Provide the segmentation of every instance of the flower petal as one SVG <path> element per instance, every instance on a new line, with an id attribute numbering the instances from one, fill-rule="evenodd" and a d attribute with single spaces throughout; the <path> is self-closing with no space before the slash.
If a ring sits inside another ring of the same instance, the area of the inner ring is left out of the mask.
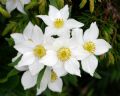
<path id="1" fill-rule="evenodd" d="M 73 56 L 74 57 L 78 60 L 82 60 L 90 55 L 90 53 L 84 50 L 82 46 L 83 45 L 77 45 L 77 47 L 70 49 L 72 50 L 72 54 Z"/>
<path id="2" fill-rule="evenodd" d="M 40 63 L 44 63 L 43 64 L 48 66 L 52 66 L 56 64 L 58 59 L 57 60 L 56 52 L 50 50 L 48 51 L 47 51 L 45 56 L 42 58 L 41 57 Z"/>
<path id="3" fill-rule="evenodd" d="M 16 7 L 17 6 L 15 2 L 13 1 L 15 0 L 7 0 L 6 4 L 6 8 L 9 13 L 11 13 L 11 11 L 13 11 Z"/>
<path id="4" fill-rule="evenodd" d="M 78 28 L 84 26 L 84 24 L 75 20 L 76 19 L 69 19 L 66 21 L 66 25 L 68 29 Z"/>
<path id="5" fill-rule="evenodd" d="M 39 28 L 36 24 L 33 29 L 32 39 L 35 43 L 40 44 L 43 42 L 43 33 L 41 29 L 42 28 Z"/>
<path id="6" fill-rule="evenodd" d="M 24 37 L 27 39 L 31 39 L 33 32 L 34 25 L 30 22 L 29 22 L 23 32 Z"/>
<path id="7" fill-rule="evenodd" d="M 106 53 L 111 47 L 112 46 L 103 39 L 98 39 L 94 41 L 96 46 L 95 55 L 100 55 Z"/>
<path id="8" fill-rule="evenodd" d="M 21 43 L 25 40 L 23 35 L 20 33 L 14 33 L 12 34 L 11 35 L 11 36 L 14 40 L 15 44 Z"/>
<path id="9" fill-rule="evenodd" d="M 63 62 L 58 61 L 58 62 L 52 67 L 54 71 L 57 75 L 58 77 L 65 76 L 67 73 L 64 67 L 64 66 Z"/>
<path id="10" fill-rule="evenodd" d="M 59 13 L 60 13 L 58 9 L 55 7 L 51 5 L 49 5 L 49 10 L 48 14 L 51 19 L 54 20 L 58 14 Z"/>
<path id="11" fill-rule="evenodd" d="M 35 86 L 37 78 L 37 76 L 32 76 L 30 72 L 28 71 L 26 71 L 23 75 L 21 81 L 22 84 L 25 90 L 31 88 Z"/>
<path id="12" fill-rule="evenodd" d="M 40 84 L 40 88 L 37 89 L 37 95 L 40 95 L 44 90 L 45 92 L 45 90 L 47 87 L 48 83 L 50 80 L 51 69 L 48 67 L 46 68 L 41 81 Z"/>
<path id="13" fill-rule="evenodd" d="M 39 60 L 35 60 L 35 62 L 33 64 L 29 65 L 29 69 L 32 75 L 37 75 L 44 67 L 44 65 L 40 63 L 39 64 Z"/>
<path id="14" fill-rule="evenodd" d="M 33 63 L 35 60 L 35 58 L 32 52 L 27 52 L 29 53 L 25 53 L 22 57 L 19 63 L 18 62 L 18 67 L 20 67 L 33 64 Z"/>
<path id="15" fill-rule="evenodd" d="M 48 85 L 49 89 L 50 89 L 55 92 L 61 92 L 62 90 L 63 83 L 61 78 L 58 78 L 57 80 L 49 83 Z"/>
<path id="16" fill-rule="evenodd" d="M 64 6 L 60 11 L 60 13 L 64 20 L 67 20 L 69 16 L 69 12 L 68 5 Z"/>
<path id="17" fill-rule="evenodd" d="M 26 12 L 24 10 L 24 6 L 23 2 L 20 2 L 19 0 L 15 1 L 17 2 L 17 8 L 21 13 L 26 14 Z"/>
<path id="18" fill-rule="evenodd" d="M 72 40 L 80 44 L 83 44 L 83 30 L 78 28 L 76 28 L 72 30 Z"/>
<path id="19" fill-rule="evenodd" d="M 18 44 L 17 44 L 13 47 L 19 52 L 23 54 L 27 52 L 33 51 L 32 50 L 34 47 L 35 46 L 33 42 L 29 41 L 25 41 L 25 42 Z"/>
<path id="20" fill-rule="evenodd" d="M 65 70 L 69 73 L 74 75 L 81 76 L 80 73 L 80 65 L 78 61 L 74 58 L 71 58 L 71 59 L 65 62 L 64 67 L 65 65 Z"/>
<path id="21" fill-rule="evenodd" d="M 25 3 L 23 4 L 27 4 L 31 1 L 29 0 L 21 0 Z"/>
<path id="22" fill-rule="evenodd" d="M 96 22 L 95 22 L 91 24 L 89 29 L 87 29 L 84 33 L 84 37 L 83 37 L 85 41 L 92 40 L 93 40 L 97 39 L 99 34 L 99 30 L 96 24 Z"/>
<path id="23" fill-rule="evenodd" d="M 28 66 L 26 66 L 18 67 L 16 64 L 15 68 L 20 71 L 27 71 L 28 70 Z"/>
<path id="24" fill-rule="evenodd" d="M 86 58 L 81 61 L 82 69 L 86 72 L 90 74 L 92 76 L 93 76 L 96 69 L 98 65 L 98 61 L 96 57 L 94 55 L 90 55 L 90 56 Z"/>
<path id="25" fill-rule="evenodd" d="M 53 23 L 50 18 L 49 16 L 45 15 L 37 15 L 37 17 L 41 18 L 44 22 L 46 25 L 51 26 Z"/>

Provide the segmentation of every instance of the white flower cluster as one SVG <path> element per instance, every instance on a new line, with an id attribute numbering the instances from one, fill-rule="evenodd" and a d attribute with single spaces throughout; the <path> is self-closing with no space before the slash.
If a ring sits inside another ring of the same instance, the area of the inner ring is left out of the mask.
<path id="1" fill-rule="evenodd" d="M 99 34 L 99 30 L 96 24 L 96 22 L 92 23 L 88 29 L 83 34 L 83 30 L 80 27 L 84 26 L 84 24 L 75 20 L 71 18 L 67 18 L 69 17 L 69 9 L 67 5 L 63 8 L 60 10 L 56 9 L 55 7 L 50 5 L 48 15 L 38 15 L 37 17 L 41 18 L 45 23 L 47 26 L 44 33 L 44 35 L 42 31 L 37 25 L 33 25 L 30 21 L 27 26 L 24 30 L 23 34 L 19 33 L 14 33 L 10 36 L 14 39 L 15 43 L 15 44 L 14 48 L 18 51 L 18 55 L 17 57 L 13 59 L 13 61 L 21 55 L 22 56 L 20 61 L 19 62 L 15 67 L 17 69 L 21 71 L 25 71 L 22 77 L 21 81 L 24 88 L 24 89 L 28 89 L 36 85 L 38 76 L 40 72 L 44 72 L 42 78 L 40 82 L 40 87 L 37 88 L 37 95 L 41 94 L 47 87 L 51 90 L 57 92 L 61 92 L 62 90 L 63 83 L 61 77 L 70 74 L 74 75 L 81 76 L 80 69 L 80 63 L 81 65 L 83 70 L 88 73 L 92 76 L 94 76 L 94 73 L 98 65 L 98 61 L 95 55 L 100 55 L 106 53 L 111 47 L 111 45 L 104 40 L 102 39 L 97 39 Z M 55 35 L 59 36 L 56 38 L 53 36 Z"/>

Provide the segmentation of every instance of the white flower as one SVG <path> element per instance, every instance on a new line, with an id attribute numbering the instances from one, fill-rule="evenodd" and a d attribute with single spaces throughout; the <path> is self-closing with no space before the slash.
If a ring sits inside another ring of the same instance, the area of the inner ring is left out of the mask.
<path id="1" fill-rule="evenodd" d="M 54 57 L 55 52 L 51 50 L 47 50 L 49 49 L 49 45 L 48 44 L 50 43 L 46 43 L 46 37 L 45 39 L 41 29 L 36 25 L 35 26 L 31 26 L 30 22 L 27 27 L 25 29 L 23 35 L 21 34 L 17 34 L 17 33 L 12 35 L 12 36 L 14 39 L 16 43 L 14 47 L 19 53 L 23 54 L 23 55 L 20 61 L 17 66 L 17 67 L 21 67 L 28 66 L 30 71 L 32 75 L 35 75 L 39 73 L 44 67 L 44 65 L 51 66 L 53 66 L 58 61 L 54 60 L 55 56 Z M 24 39 L 22 43 L 20 40 L 20 44 L 19 41 L 20 39 L 21 41 L 21 38 Z"/>
<path id="2" fill-rule="evenodd" d="M 48 88 L 47 87 L 51 90 L 55 92 L 61 92 L 62 90 L 63 83 L 61 78 L 57 76 L 57 74 L 50 68 L 48 67 L 46 68 L 41 81 L 40 84 L 40 88 L 37 89 L 37 95 L 39 95 L 44 91 L 46 91 L 44 90 Z"/>
<path id="3" fill-rule="evenodd" d="M 19 9 L 20 12 L 25 14 L 24 7 L 24 5 L 29 3 L 31 1 L 29 0 L 7 0 L 6 4 L 6 8 L 9 13 L 11 13 L 16 7 L 18 11 Z"/>
<path id="4" fill-rule="evenodd" d="M 69 15 L 69 12 L 68 5 L 67 5 L 63 8 L 60 10 L 59 10 L 53 6 L 51 4 L 49 7 L 49 11 L 48 16 L 46 15 L 38 15 L 37 17 L 41 18 L 45 23 L 48 27 L 47 26 L 45 34 L 50 35 L 56 35 L 64 37 L 70 37 L 70 29 L 75 28 L 82 27 L 84 24 L 77 21 L 73 19 L 68 19 Z"/>
<path id="5" fill-rule="evenodd" d="M 76 46 L 74 41 L 73 43 L 70 39 L 58 38 L 53 44 L 53 50 L 57 51 L 56 52 L 56 58 L 53 60 L 57 59 L 57 63 L 53 66 L 53 70 L 55 71 L 58 76 L 63 76 L 67 74 L 68 73 L 75 75 L 80 76 L 80 65 L 78 61 L 77 60 L 77 56 L 79 55 L 77 46 Z"/>
<path id="6" fill-rule="evenodd" d="M 80 53 L 79 54 L 79 59 L 81 60 L 82 68 L 84 71 L 88 73 L 92 76 L 93 76 L 96 69 L 98 65 L 98 61 L 96 57 L 95 56 L 95 55 L 99 56 L 97 55 L 101 55 L 107 52 L 111 47 L 112 46 L 103 39 L 97 39 L 99 34 L 99 30 L 96 24 L 96 22 L 95 22 L 91 24 L 90 28 L 85 31 L 84 34 L 84 36 L 82 30 L 78 29 L 74 29 L 72 33 L 73 38 L 72 39 L 77 41 L 79 46 Z"/>
<path id="7" fill-rule="evenodd" d="M 37 81 L 37 75 L 35 75 L 33 76 L 30 71 L 26 71 L 26 73 L 25 71 L 21 79 L 21 82 L 24 88 L 24 90 L 31 88 L 35 86 Z"/>

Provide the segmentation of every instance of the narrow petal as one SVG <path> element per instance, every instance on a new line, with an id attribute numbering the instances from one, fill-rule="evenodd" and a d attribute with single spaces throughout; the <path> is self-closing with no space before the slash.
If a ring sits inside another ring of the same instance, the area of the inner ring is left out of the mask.
<path id="1" fill-rule="evenodd" d="M 36 24 L 33 29 L 33 32 L 32 39 L 35 43 L 40 44 L 43 42 L 43 33 L 41 29 L 42 28 L 39 28 Z"/>
<path id="2" fill-rule="evenodd" d="M 27 71 L 28 70 L 28 66 L 17 67 L 19 66 L 17 65 L 16 64 L 15 68 L 20 71 Z"/>
<path id="3" fill-rule="evenodd" d="M 79 44 L 83 44 L 83 30 L 78 28 L 76 28 L 72 30 L 72 40 L 79 43 Z"/>
<path id="4" fill-rule="evenodd" d="M 37 76 L 32 76 L 30 72 L 28 71 L 26 71 L 23 75 L 21 81 L 22 84 L 25 90 L 31 88 L 35 86 L 37 78 Z"/>
<path id="5" fill-rule="evenodd" d="M 40 88 L 37 89 L 37 95 L 40 95 L 44 90 L 45 92 L 45 90 L 47 87 L 48 83 L 50 80 L 51 69 L 47 67 L 48 68 L 46 68 L 41 81 L 40 84 Z"/>
<path id="6" fill-rule="evenodd" d="M 85 41 L 92 40 L 94 40 L 98 38 L 99 32 L 98 25 L 97 27 L 96 22 L 95 22 L 91 24 L 89 29 L 87 29 L 84 33 L 84 37 L 83 37 Z"/>
<path id="7" fill-rule="evenodd" d="M 29 65 L 29 69 L 32 75 L 37 75 L 44 67 L 44 65 L 40 63 L 39 64 L 39 60 L 35 60 L 35 62 L 33 64 Z"/>
<path id="8" fill-rule="evenodd" d="M 34 46 L 35 46 L 33 42 L 29 41 L 25 41 L 25 42 L 18 44 L 17 44 L 13 47 L 19 52 L 23 54 L 26 52 L 29 52 L 33 50 Z"/>
<path id="9" fill-rule="evenodd" d="M 55 92 L 61 92 L 62 90 L 63 83 L 61 78 L 58 78 L 57 80 L 49 83 L 48 85 L 49 89 L 50 89 Z"/>
<path id="10" fill-rule="evenodd" d="M 50 16 L 44 15 L 37 15 L 37 17 L 41 18 L 44 22 L 46 25 L 51 26 L 53 23 L 49 17 Z"/>
<path id="11" fill-rule="evenodd" d="M 12 62 L 15 62 L 22 54 L 18 52 L 16 56 L 13 58 L 12 57 Z"/>
<path id="12" fill-rule="evenodd" d="M 65 76 L 67 73 L 67 71 L 65 70 L 63 62 L 58 61 L 53 67 L 54 72 L 56 73 L 58 77 Z"/>
<path id="13" fill-rule="evenodd" d="M 61 16 L 65 19 L 63 20 L 67 20 L 69 16 L 69 10 L 68 5 L 67 5 L 63 7 L 60 11 Z"/>
<path id="14" fill-rule="evenodd" d="M 33 32 L 34 25 L 30 22 L 29 22 L 24 30 L 23 34 L 26 39 L 31 39 Z"/>
<path id="15" fill-rule="evenodd" d="M 96 57 L 94 55 L 90 55 L 90 56 L 81 61 L 82 67 L 83 70 L 88 73 L 92 76 L 93 76 L 96 69 L 98 65 L 98 61 Z"/>
<path id="16" fill-rule="evenodd" d="M 56 52 L 50 50 L 48 51 L 47 51 L 45 56 L 42 58 L 41 57 L 40 63 L 44 63 L 43 64 L 48 66 L 52 66 L 56 64 L 58 59 L 57 60 Z"/>
<path id="17" fill-rule="evenodd" d="M 24 36 L 20 33 L 14 33 L 12 34 L 11 35 L 11 36 L 14 40 L 15 44 L 21 43 L 25 40 Z"/>
<path id="18" fill-rule="evenodd" d="M 84 24 L 75 20 L 76 19 L 68 19 L 66 22 L 67 29 L 68 28 L 70 29 L 77 28 L 84 26 Z"/>
<path id="19" fill-rule="evenodd" d="M 25 3 L 23 4 L 27 4 L 31 1 L 29 0 L 21 0 Z"/>
<path id="20" fill-rule="evenodd" d="M 22 2 L 18 0 L 16 1 L 17 3 L 17 8 L 21 13 L 26 14 L 26 12 L 24 10 L 24 6 L 23 2 Z"/>
<path id="21" fill-rule="evenodd" d="M 51 5 L 49 5 L 49 10 L 48 14 L 53 21 L 55 17 L 56 19 L 56 16 L 59 12 L 59 10 L 55 7 Z"/>
<path id="22" fill-rule="evenodd" d="M 78 61 L 74 58 L 71 58 L 71 59 L 66 62 L 65 61 L 64 67 L 65 65 L 65 70 L 69 73 L 74 75 L 81 76 L 80 73 L 80 65 Z"/>
<path id="23" fill-rule="evenodd" d="M 16 5 L 17 7 L 16 2 L 13 1 L 15 0 L 7 0 L 6 4 L 6 8 L 9 13 L 11 13 L 11 11 L 13 11 L 16 7 Z"/>
<path id="24" fill-rule="evenodd" d="M 111 47 L 112 46 L 103 39 L 98 39 L 94 41 L 96 46 L 95 55 L 101 55 L 107 52 L 108 52 L 108 51 Z"/>
<path id="25" fill-rule="evenodd" d="M 19 63 L 18 62 L 18 67 L 20 67 L 33 64 L 33 63 L 35 60 L 35 58 L 32 52 L 27 52 L 29 53 L 24 54 L 21 59 Z"/>

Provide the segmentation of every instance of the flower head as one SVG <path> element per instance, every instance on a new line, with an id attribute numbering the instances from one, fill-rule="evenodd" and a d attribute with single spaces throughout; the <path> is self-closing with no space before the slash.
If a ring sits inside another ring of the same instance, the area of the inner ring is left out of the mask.
<path id="1" fill-rule="evenodd" d="M 45 39 L 41 29 L 37 26 L 38 25 L 32 26 L 31 24 L 30 22 L 25 29 L 23 33 L 24 34 L 19 34 L 15 33 L 11 35 L 15 41 L 15 45 L 14 47 L 17 51 L 23 55 L 20 61 L 17 66 L 17 67 L 21 67 L 28 66 L 29 69 L 32 75 L 35 75 L 39 73 L 44 67 L 44 65 L 51 66 L 52 66 L 58 62 L 54 60 L 55 56 L 54 57 L 55 53 L 53 50 L 48 50 L 49 48 L 49 44 L 51 43 L 46 42 L 46 37 Z M 23 39 L 23 41 L 19 41 L 22 37 Z"/>
<path id="2" fill-rule="evenodd" d="M 107 52 L 111 47 L 112 46 L 103 39 L 97 39 L 99 34 L 99 30 L 96 24 L 96 22 L 95 22 L 91 24 L 90 28 L 85 31 L 83 36 L 83 32 L 79 29 L 74 29 L 72 33 L 73 35 L 73 39 L 77 41 L 79 46 L 80 53 L 79 54 L 79 60 L 81 60 L 82 68 L 84 71 L 88 73 L 92 76 L 94 75 L 95 69 L 96 69 L 98 65 L 98 61 L 96 57 L 94 56 L 97 55 L 101 55 Z"/>
<path id="3" fill-rule="evenodd" d="M 45 23 L 48 27 L 47 26 L 45 34 L 50 35 L 57 35 L 63 37 L 70 37 L 70 29 L 81 27 L 85 24 L 79 22 L 74 19 L 68 19 L 69 15 L 69 12 L 68 5 L 67 5 L 61 9 L 59 10 L 53 6 L 51 4 L 49 7 L 49 11 L 48 16 L 46 15 L 38 15 L 37 17 L 41 18 Z"/>
<path id="4" fill-rule="evenodd" d="M 77 59 L 78 58 L 76 58 L 79 53 L 77 48 L 78 47 L 74 46 L 75 41 L 73 44 L 72 41 L 70 39 L 66 39 L 60 38 L 61 39 L 57 39 L 53 44 L 53 48 L 56 52 L 56 56 L 57 62 L 53 67 L 53 69 L 59 77 L 59 75 L 62 76 L 63 76 L 67 74 L 68 73 L 75 75 L 81 76 L 80 75 L 80 68 L 79 70 L 80 66 L 79 63 Z"/>

